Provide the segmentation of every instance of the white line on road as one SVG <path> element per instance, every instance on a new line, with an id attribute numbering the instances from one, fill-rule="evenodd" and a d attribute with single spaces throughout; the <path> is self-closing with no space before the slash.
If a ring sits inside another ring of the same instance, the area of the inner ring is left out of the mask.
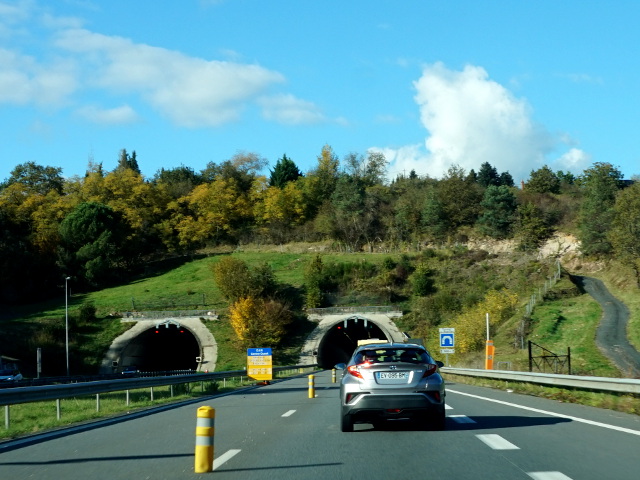
<path id="1" fill-rule="evenodd" d="M 465 423 L 470 424 L 477 423 L 477 422 L 470 418 L 464 415 L 450 415 L 446 417 L 449 418 L 453 420 L 458 423 L 464 424 Z"/>
<path id="2" fill-rule="evenodd" d="M 564 418 L 583 423 L 628 433 L 640 436 L 640 431 L 589 420 L 581 418 L 538 409 L 517 404 L 498 400 L 453 390 L 447 389 L 447 392 L 455 393 L 466 396 L 513 407 L 535 412 L 557 417 L 560 418 Z"/>
<path id="3" fill-rule="evenodd" d="M 296 410 L 290 410 L 288 411 L 281 416 L 284 417 L 288 417 L 292 415 L 292 414 L 296 412 Z"/>
<path id="4" fill-rule="evenodd" d="M 213 466 L 213 470 L 217 469 L 218 468 L 241 451 L 240 449 L 231 449 L 226 452 L 218 458 L 214 459 Z"/>
<path id="5" fill-rule="evenodd" d="M 535 480 L 573 480 L 560 472 L 551 471 L 553 472 L 529 472 L 528 475 Z"/>
<path id="6" fill-rule="evenodd" d="M 445 410 L 449 409 L 449 410 L 454 408 L 452 407 L 447 404 L 445 404 Z"/>
<path id="7" fill-rule="evenodd" d="M 499 435 L 495 434 L 480 434 L 475 436 L 482 441 L 491 448 L 495 450 L 514 450 L 519 448 L 505 439 Z"/>

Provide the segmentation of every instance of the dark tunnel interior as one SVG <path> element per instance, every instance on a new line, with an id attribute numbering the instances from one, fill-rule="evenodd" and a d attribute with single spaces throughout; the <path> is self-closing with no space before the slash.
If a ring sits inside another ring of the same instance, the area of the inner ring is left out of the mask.
<path id="1" fill-rule="evenodd" d="M 375 338 L 385 341 L 389 340 L 380 328 L 371 321 L 360 317 L 352 317 L 333 326 L 323 337 L 318 348 L 317 355 L 317 362 L 321 368 L 329 369 L 334 367 L 338 363 L 346 363 L 349 359 L 357 346 L 357 341 L 363 339 Z"/>
<path id="2" fill-rule="evenodd" d="M 157 328 L 148 329 L 131 341 L 121 354 L 121 367 L 136 366 L 142 372 L 184 370 L 196 370 L 198 365 L 196 358 L 200 355 L 199 345 L 193 334 L 185 328 L 178 325 L 171 324 L 167 325 L 161 325 Z"/>

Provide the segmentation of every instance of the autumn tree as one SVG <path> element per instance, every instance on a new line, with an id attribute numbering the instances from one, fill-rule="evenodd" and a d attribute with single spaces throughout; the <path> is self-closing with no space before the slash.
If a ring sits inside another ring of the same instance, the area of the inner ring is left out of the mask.
<path id="1" fill-rule="evenodd" d="M 543 241 L 550 236 L 553 230 L 551 225 L 547 222 L 541 209 L 531 202 L 527 202 L 517 207 L 516 235 L 519 249 L 524 250 L 532 250 L 538 248 Z"/>
<path id="2" fill-rule="evenodd" d="M 279 287 L 272 270 L 266 263 L 251 268 L 243 261 L 228 255 L 212 266 L 212 270 L 215 282 L 225 299 L 231 302 L 235 302 L 241 298 L 251 297 L 258 298 L 266 298 L 273 297 L 277 292 Z"/>
<path id="3" fill-rule="evenodd" d="M 286 326 L 291 323 L 293 316 L 290 310 L 283 304 L 277 300 L 260 298 L 250 296 L 237 299 L 229 308 L 230 323 L 243 347 L 275 347 L 281 342 L 286 332 Z"/>

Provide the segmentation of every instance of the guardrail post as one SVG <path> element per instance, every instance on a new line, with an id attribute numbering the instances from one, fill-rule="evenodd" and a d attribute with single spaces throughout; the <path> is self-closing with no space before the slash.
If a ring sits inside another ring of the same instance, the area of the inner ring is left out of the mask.
<path id="1" fill-rule="evenodd" d="M 336 383 L 336 369 L 332 369 L 332 383 Z"/>
<path id="2" fill-rule="evenodd" d="M 60 420 L 61 418 L 61 401 L 60 399 L 56 399 L 56 406 L 57 420 Z"/>
<path id="3" fill-rule="evenodd" d="M 213 471 L 214 445 L 215 421 L 215 408 L 204 406 L 197 409 L 196 443 L 195 448 L 195 473 L 204 473 Z"/>
<path id="4" fill-rule="evenodd" d="M 309 386 L 308 397 L 311 398 L 315 398 L 315 396 L 314 375 L 309 375 L 308 378 L 308 388 Z"/>
<path id="5" fill-rule="evenodd" d="M 9 405 L 5 405 L 5 428 L 8 429 L 10 428 L 10 407 Z"/>
<path id="6" fill-rule="evenodd" d="M 100 395 L 98 392 L 96 395 L 96 412 L 99 412 L 100 410 Z"/>

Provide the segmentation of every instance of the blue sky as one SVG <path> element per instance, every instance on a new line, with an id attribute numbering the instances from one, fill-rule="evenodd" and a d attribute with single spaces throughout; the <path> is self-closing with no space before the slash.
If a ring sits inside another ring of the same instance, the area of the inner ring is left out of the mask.
<path id="1" fill-rule="evenodd" d="M 518 183 L 543 165 L 578 174 L 596 162 L 611 162 L 628 178 L 640 173 L 637 143 L 640 111 L 640 55 L 640 1 L 548 0 L 523 1 L 334 0 L 171 0 L 0 0 L 0 181 L 17 165 L 28 161 L 63 168 L 63 176 L 83 175 L 90 159 L 109 170 L 115 167 L 120 149 L 135 150 L 142 173 L 151 178 L 157 170 L 186 165 L 200 171 L 211 161 L 219 163 L 241 151 L 254 152 L 267 159 L 271 168 L 284 153 L 305 173 L 315 166 L 322 147 L 328 143 L 341 159 L 347 154 L 381 150 L 389 162 L 389 177 L 415 170 L 419 174 L 439 178 L 453 165 L 477 170 L 485 160 L 501 171 L 509 171 Z"/>

